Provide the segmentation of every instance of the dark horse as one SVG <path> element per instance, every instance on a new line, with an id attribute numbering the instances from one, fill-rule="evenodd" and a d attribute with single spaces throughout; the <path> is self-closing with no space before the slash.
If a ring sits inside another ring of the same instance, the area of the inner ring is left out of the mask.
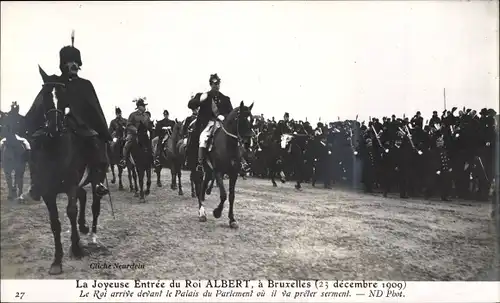
<path id="1" fill-rule="evenodd" d="M 9 190 L 8 199 L 12 199 L 22 194 L 23 190 L 23 180 L 30 147 L 27 141 L 23 142 L 25 139 L 19 137 L 7 128 L 6 132 L 4 130 L 5 138 L 0 141 L 1 158 L 2 162 L 2 168 L 5 175 L 5 179 Z M 12 173 L 14 173 L 14 180 L 12 180 Z"/>
<path id="2" fill-rule="evenodd" d="M 150 191 L 151 183 L 151 170 L 153 161 L 153 157 L 150 137 L 149 136 L 147 127 L 141 122 L 139 125 L 137 132 L 137 140 L 134 141 L 131 147 L 130 154 L 133 160 L 138 179 L 139 187 L 139 194 L 140 202 L 145 202 L 145 196 L 149 195 Z M 144 190 L 144 178 L 145 174 L 147 179 L 146 184 L 146 190 Z"/>
<path id="3" fill-rule="evenodd" d="M 227 196 L 222 177 L 226 173 L 229 177 L 229 226 L 236 229 L 238 225 L 235 218 L 233 209 L 235 196 L 235 186 L 241 166 L 239 146 L 243 145 L 252 137 L 251 118 L 251 112 L 253 104 L 246 108 L 242 100 L 239 106 L 232 111 L 222 123 L 220 127 L 214 132 L 212 148 L 209 151 L 207 161 L 204 166 L 204 176 L 196 172 L 191 171 L 198 174 L 198 178 L 194 178 L 195 186 L 198 198 L 199 206 L 198 216 L 200 221 L 203 222 L 207 220 L 203 202 L 205 198 L 205 189 L 213 175 L 215 178 L 220 191 L 220 202 L 217 208 L 214 209 L 213 214 L 215 218 L 220 218 Z"/>
<path id="4" fill-rule="evenodd" d="M 172 133 L 168 138 L 165 145 L 165 150 L 166 158 L 170 160 L 171 166 L 170 168 L 172 181 L 171 182 L 171 189 L 174 190 L 178 188 L 178 194 L 183 196 L 182 184 L 181 180 L 182 174 L 182 166 L 184 162 L 186 154 L 187 140 L 184 140 L 182 134 L 183 122 L 176 122 L 172 131 Z M 194 188 L 193 183 L 191 187 L 192 197 L 194 193 Z M 178 181 L 178 186 L 176 180 L 176 176 Z"/>
<path id="5" fill-rule="evenodd" d="M 26 116 L 30 116 L 33 128 L 42 126 L 31 136 L 35 139 L 33 151 L 35 171 L 33 175 L 38 186 L 49 213 L 51 228 L 54 236 L 55 250 L 55 257 L 48 274 L 62 274 L 62 266 L 63 250 L 61 240 L 61 227 L 57 205 L 57 195 L 65 192 L 68 198 L 67 212 L 71 225 L 71 251 L 74 257 L 79 258 L 83 257 L 83 250 L 80 244 L 80 237 L 77 227 L 78 208 L 77 198 L 80 202 L 80 211 L 78 221 L 79 231 L 86 235 L 89 231 L 85 221 L 86 191 L 82 187 L 90 183 L 88 161 L 85 140 L 68 127 L 67 116 L 64 110 L 60 109 L 61 104 L 72 104 L 62 99 L 72 97 L 67 93 L 63 93 L 65 85 L 59 81 L 57 76 L 49 76 L 39 67 L 44 84 L 32 107 Z M 101 206 L 101 198 L 96 193 L 96 184 L 92 184 L 93 197 L 92 210 L 93 218 L 92 231 L 94 242 L 97 229 L 97 223 Z M 102 181 L 105 175 L 99 176 Z M 65 101 L 59 104 L 58 100 Z"/>
<path id="6" fill-rule="evenodd" d="M 110 165 L 112 174 L 112 178 L 111 183 L 115 184 L 116 180 L 115 171 L 115 164 L 118 169 L 118 175 L 119 191 L 124 189 L 122 181 L 123 168 L 119 165 L 118 165 L 123 153 L 123 147 L 125 142 L 124 137 L 125 132 L 123 130 L 112 135 L 114 137 L 112 142 L 108 146 L 108 152 Z M 130 161 L 130 159 L 126 159 L 127 170 L 129 182 L 130 192 L 138 193 L 137 176 L 136 172 L 133 165 Z"/>

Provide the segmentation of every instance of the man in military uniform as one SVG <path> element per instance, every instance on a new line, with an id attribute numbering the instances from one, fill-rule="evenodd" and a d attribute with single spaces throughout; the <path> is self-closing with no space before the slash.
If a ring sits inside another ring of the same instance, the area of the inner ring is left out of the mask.
<path id="1" fill-rule="evenodd" d="M 130 150 L 134 140 L 137 140 L 137 131 L 141 122 L 147 127 L 150 121 L 146 113 L 146 104 L 142 98 L 139 98 L 136 102 L 136 111 L 132 112 L 127 120 L 127 124 L 126 129 L 127 133 L 126 140 L 123 149 L 123 157 L 120 161 L 119 165 L 124 168 L 126 167 L 126 161 L 130 154 Z"/>
<path id="2" fill-rule="evenodd" d="M 68 128 L 74 130 L 76 134 L 86 140 L 87 155 L 89 155 L 88 164 L 92 172 L 92 182 L 96 184 L 96 195 L 103 196 L 109 192 L 102 182 L 105 177 L 107 165 L 107 161 L 105 143 L 112 139 L 108 130 L 108 126 L 99 101 L 92 83 L 89 80 L 78 77 L 78 72 L 81 68 L 82 62 L 80 51 L 73 46 L 74 36 L 72 36 L 72 45 L 63 47 L 59 52 L 60 60 L 59 68 L 61 72 L 61 76 L 55 76 L 58 82 L 64 84 L 63 93 L 67 98 L 60 99 L 57 105 L 59 110 L 64 112 L 66 108 L 69 108 L 67 119 Z M 43 98 L 37 98 L 28 112 L 25 117 L 28 133 L 32 134 L 44 126 L 38 122 L 43 121 L 43 107 L 40 103 Z M 29 199 L 39 200 L 42 189 L 37 186 L 36 182 L 32 181 L 32 185 L 28 194 L 22 196 Z M 32 148 L 35 153 L 36 143 Z M 66 105 L 61 101 L 67 101 Z M 35 170 L 34 175 L 38 174 Z"/>
<path id="3" fill-rule="evenodd" d="M 444 139 L 442 135 L 439 131 L 436 134 L 436 144 L 431 148 L 430 157 L 430 169 L 429 174 L 427 180 L 427 184 L 425 194 L 425 198 L 427 199 L 431 196 L 433 191 L 438 188 L 441 195 L 441 199 L 444 201 L 449 201 L 449 194 L 451 187 L 451 175 L 452 171 L 451 162 L 447 151 L 444 147 Z"/>
<path id="4" fill-rule="evenodd" d="M 122 117 L 122 112 L 120 108 L 116 106 L 115 111 L 116 118 L 111 121 L 110 124 L 109 131 L 110 133 L 113 138 L 120 137 L 124 134 L 124 131 L 126 127 L 127 120 Z"/>
<path id="5" fill-rule="evenodd" d="M 223 121 L 233 109 L 230 98 L 220 92 L 220 84 L 221 80 L 216 73 L 210 76 L 209 83 L 211 87 L 211 90 L 205 93 L 199 94 L 189 102 L 188 107 L 191 109 L 200 107 L 199 108 L 198 116 L 196 122 L 196 126 L 197 130 L 202 130 L 199 136 L 199 143 L 197 171 L 202 172 L 205 160 L 207 143 L 213 134 L 217 120 Z"/>
<path id="6" fill-rule="evenodd" d="M 156 130 L 154 135 L 158 137 L 158 141 L 155 152 L 155 158 L 154 162 L 155 166 L 159 166 L 160 164 L 159 157 L 160 159 L 160 154 L 163 149 L 163 141 L 165 137 L 167 134 L 167 130 L 170 129 L 170 133 L 175 125 L 175 121 L 169 119 L 169 114 L 168 110 L 164 110 L 163 114 L 164 118 L 163 119 L 158 121 L 156 125 Z"/>

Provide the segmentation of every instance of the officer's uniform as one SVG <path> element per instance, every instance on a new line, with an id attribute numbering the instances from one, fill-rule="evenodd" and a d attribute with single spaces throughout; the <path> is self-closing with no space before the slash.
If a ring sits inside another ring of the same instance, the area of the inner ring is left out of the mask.
<path id="1" fill-rule="evenodd" d="M 170 132 L 172 131 L 174 126 L 175 126 L 175 121 L 165 118 L 157 122 L 156 127 L 155 136 L 159 137 L 158 138 L 158 141 L 155 152 L 155 161 L 159 164 L 158 160 L 159 160 L 160 153 L 163 147 L 163 142 L 167 132 L 166 128 L 170 127 Z M 167 115 L 169 114 L 167 110 L 164 110 L 163 114 Z"/>
<path id="2" fill-rule="evenodd" d="M 199 138 L 198 164 L 197 167 L 198 171 L 202 171 L 204 162 L 207 144 L 215 129 L 217 119 L 222 120 L 226 118 L 226 117 L 233 109 L 230 98 L 219 92 L 213 91 L 209 91 L 205 100 L 202 101 L 200 97 L 203 94 L 198 94 L 189 102 L 188 107 L 192 109 L 199 107 L 198 116 L 196 120 L 196 129 L 202 129 Z M 209 84 L 219 83 L 221 79 L 216 74 L 212 74 L 209 80 Z"/>
<path id="3" fill-rule="evenodd" d="M 117 117 L 110 122 L 109 132 L 113 138 L 120 138 L 123 136 L 125 128 L 126 128 L 127 120 L 124 118 L 120 116 L 121 117 Z M 115 114 L 118 115 L 122 113 L 120 108 L 116 107 L 115 110 Z"/>
<path id="4" fill-rule="evenodd" d="M 128 158 L 130 153 L 130 149 L 133 143 L 133 140 L 136 140 L 137 136 L 137 131 L 139 126 L 141 122 L 147 126 L 150 121 L 148 115 L 144 112 L 138 109 L 130 114 L 129 118 L 128 118 L 126 130 L 127 132 L 126 140 L 123 148 L 123 158 L 121 159 L 120 164 L 122 167 L 126 167 L 126 161 Z M 139 99 L 136 103 L 136 107 L 143 106 L 147 106 L 143 99 Z"/>

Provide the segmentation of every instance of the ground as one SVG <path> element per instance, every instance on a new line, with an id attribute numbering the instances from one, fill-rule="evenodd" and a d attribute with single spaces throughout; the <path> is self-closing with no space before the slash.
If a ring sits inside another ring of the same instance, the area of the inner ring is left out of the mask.
<path id="1" fill-rule="evenodd" d="M 197 201 L 191 198 L 187 172 L 183 172 L 183 186 L 186 194 L 181 197 L 169 188 L 170 176 L 168 170 L 163 170 L 164 187 L 157 188 L 153 179 L 152 191 L 143 205 L 128 191 L 118 192 L 116 184 L 110 185 L 116 219 L 112 218 L 108 197 L 103 200 L 98 232 L 100 247 L 87 246 L 90 255 L 81 260 L 72 260 L 69 250 L 70 242 L 69 221 L 66 215 L 66 196 L 59 195 L 59 211 L 62 224 L 64 249 L 63 274 L 57 277 L 49 276 L 48 270 L 53 258 L 54 250 L 47 209 L 43 203 L 23 204 L 6 200 L 7 192 L 2 172 L 1 199 L 1 278 L 46 279 L 52 278 L 81 279 L 99 278 L 104 279 L 212 279 L 217 278 L 278 279 L 431 280 L 464 280 L 493 279 L 492 265 L 498 258 L 496 247 L 498 236 L 490 215 L 491 207 L 490 203 L 425 201 L 414 199 L 404 201 L 395 197 L 387 198 L 339 189 L 327 190 L 304 185 L 303 191 L 297 193 L 291 182 L 274 188 L 269 180 L 257 179 L 237 180 L 235 214 L 240 226 L 237 230 L 228 228 L 227 203 L 221 219 L 214 219 L 211 212 L 218 204 L 219 193 L 216 187 L 205 203 L 209 215 L 207 223 L 197 222 Z M 92 269 L 90 265 L 98 263 L 143 264 L 144 269 Z M 91 224 L 90 200 L 87 206 L 87 223 Z M 82 235 L 82 242 L 87 245 L 88 237 Z"/>

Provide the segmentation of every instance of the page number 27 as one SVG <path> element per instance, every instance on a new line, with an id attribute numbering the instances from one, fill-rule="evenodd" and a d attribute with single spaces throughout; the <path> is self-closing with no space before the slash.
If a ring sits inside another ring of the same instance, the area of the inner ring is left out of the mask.
<path id="1" fill-rule="evenodd" d="M 25 292 L 16 292 L 15 298 L 23 299 L 23 298 L 25 294 Z"/>

